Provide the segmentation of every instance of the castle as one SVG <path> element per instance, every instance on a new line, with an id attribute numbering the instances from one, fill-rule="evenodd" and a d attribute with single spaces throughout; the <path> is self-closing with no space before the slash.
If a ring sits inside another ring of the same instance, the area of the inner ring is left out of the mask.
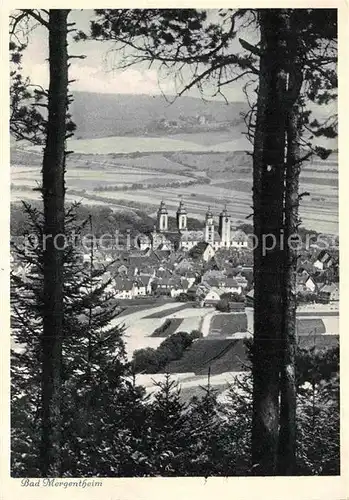
<path id="1" fill-rule="evenodd" d="M 231 217 L 225 207 L 219 215 L 218 226 L 215 223 L 213 214 L 209 206 L 205 216 L 205 224 L 203 230 L 199 231 L 193 231 L 188 228 L 188 220 L 187 211 L 181 199 L 176 214 L 176 230 L 169 231 L 169 215 L 164 201 L 161 201 L 160 206 L 157 212 L 157 223 L 149 237 L 143 238 L 140 243 L 141 251 L 150 247 L 154 250 L 158 249 L 169 250 L 176 250 L 180 249 L 188 251 L 200 243 L 204 242 L 209 244 L 215 251 L 222 248 L 247 248 L 247 241 L 241 231 L 231 231 Z"/>

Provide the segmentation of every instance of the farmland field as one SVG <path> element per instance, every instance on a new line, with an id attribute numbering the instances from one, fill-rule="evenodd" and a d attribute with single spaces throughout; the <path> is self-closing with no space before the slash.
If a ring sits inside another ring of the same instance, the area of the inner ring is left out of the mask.
<path id="1" fill-rule="evenodd" d="M 190 140 L 190 134 L 188 134 L 186 140 L 180 139 L 175 136 L 169 137 L 118 137 L 120 136 L 89 139 L 71 139 L 67 141 L 68 145 L 68 149 L 80 153 L 98 154 L 107 152 L 112 153 L 154 152 L 155 151 L 159 152 L 180 151 L 198 152 L 209 151 L 217 151 L 221 152 L 232 151 L 250 148 L 248 141 L 243 137 L 229 141 L 207 145 L 202 144 Z M 40 151 L 40 147 L 32 146 L 31 151 Z"/>
<path id="2" fill-rule="evenodd" d="M 332 310 L 328 308 L 321 307 L 321 309 L 306 310 L 308 309 L 303 307 L 298 309 L 297 310 L 297 330 L 300 338 L 312 336 L 316 333 L 318 335 L 326 334 L 326 336 L 334 335 L 334 336 L 339 334 L 339 310 Z M 248 324 L 248 331 L 253 332 L 254 325 L 253 324 L 253 308 L 246 308 L 246 312 Z"/>
<path id="3" fill-rule="evenodd" d="M 149 316 L 145 316 L 146 319 L 157 318 L 163 318 L 171 314 L 175 313 L 184 309 L 190 308 L 190 305 L 189 305 L 185 303 L 184 304 L 177 306 L 173 307 L 173 309 L 162 311 L 158 311 L 148 315 Z"/>
<path id="4" fill-rule="evenodd" d="M 149 347 L 156 348 L 164 340 L 164 336 L 160 337 L 151 336 L 155 330 L 162 326 L 168 318 L 171 322 L 171 334 L 180 331 L 184 331 L 189 333 L 193 330 L 200 329 L 204 317 L 212 312 L 212 308 L 194 308 L 189 305 L 178 302 L 171 302 L 160 305 L 151 304 L 147 307 L 140 309 L 136 306 L 130 308 L 129 313 L 125 310 L 122 316 L 117 316 L 113 321 L 113 326 L 120 325 L 125 327 L 125 341 L 127 354 L 130 359 L 134 351 L 138 349 Z"/>
<path id="5" fill-rule="evenodd" d="M 126 170 L 122 168 L 117 167 L 111 171 L 102 173 L 97 170 L 93 170 L 86 168 L 81 169 L 71 168 L 67 171 L 66 178 L 67 188 L 93 190 L 99 187 L 118 186 L 123 186 L 136 183 L 155 185 L 167 184 L 173 182 L 184 182 L 188 181 L 188 177 L 175 174 L 159 175 L 155 172 L 143 170 L 134 172 L 130 169 Z M 20 166 L 20 168 L 14 167 L 11 173 L 11 182 L 16 185 L 22 185 L 35 186 L 40 180 L 40 169 L 30 169 L 30 173 Z"/>
<path id="6" fill-rule="evenodd" d="M 203 220 L 209 204 L 217 217 L 225 203 L 231 215 L 233 224 L 238 224 L 251 214 L 252 196 L 252 171 L 251 160 L 242 151 L 228 152 L 207 152 L 200 144 L 201 151 L 194 152 L 182 151 L 172 151 L 161 152 L 161 147 L 152 152 L 123 154 L 109 153 L 113 148 L 108 146 L 113 138 L 106 138 L 107 145 L 103 147 L 100 154 L 87 154 L 88 149 L 80 148 L 81 153 L 75 153 L 69 157 L 67 168 L 67 201 L 80 201 L 87 204 L 109 205 L 114 211 L 124 207 L 143 209 L 150 215 L 154 215 L 161 199 L 165 200 L 168 208 L 173 216 L 178 204 L 179 197 L 182 196 L 190 216 Z M 310 194 L 302 198 L 300 212 L 303 226 L 316 231 L 338 234 L 338 174 L 337 155 L 333 153 L 327 161 L 318 160 L 304 164 L 300 180 L 300 190 Z M 12 201 L 24 199 L 39 199 L 40 193 L 32 190 L 40 184 L 41 169 L 40 165 L 41 157 L 37 152 L 13 149 L 11 175 Z M 126 137 L 123 141 L 132 139 L 137 145 L 137 138 Z M 204 184 L 199 180 L 206 176 L 208 184 Z M 153 148 L 159 143 L 160 139 L 156 138 Z M 150 144 L 152 138 L 142 138 Z M 138 189 L 138 184 L 144 188 Z M 191 185 L 184 185 L 190 181 Z"/>
<path id="7" fill-rule="evenodd" d="M 203 375 L 208 373 L 209 367 L 213 375 L 219 373 L 230 372 L 234 371 L 239 372 L 246 370 L 247 361 L 246 350 L 243 340 L 225 339 L 199 339 L 186 350 L 182 358 L 178 360 L 172 361 L 167 365 L 166 370 L 170 373 L 185 373 L 192 372 Z"/>
<path id="8" fill-rule="evenodd" d="M 222 336 L 229 336 L 239 332 L 246 332 L 247 328 L 247 315 L 244 313 L 221 313 L 215 315 L 211 320 L 209 337 L 217 335 Z"/>

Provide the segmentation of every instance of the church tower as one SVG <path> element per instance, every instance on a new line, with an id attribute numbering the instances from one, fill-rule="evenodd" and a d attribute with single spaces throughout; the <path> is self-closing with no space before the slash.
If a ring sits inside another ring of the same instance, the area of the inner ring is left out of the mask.
<path id="1" fill-rule="evenodd" d="M 231 233 L 231 220 L 230 216 L 227 211 L 226 206 L 225 206 L 223 211 L 220 213 L 219 218 L 219 232 L 221 239 L 221 244 L 223 248 L 227 248 L 230 247 Z"/>
<path id="2" fill-rule="evenodd" d="M 214 226 L 213 215 L 211 211 L 210 207 L 208 207 L 208 211 L 206 212 L 205 225 L 205 242 L 210 243 L 212 247 L 214 244 Z"/>
<path id="3" fill-rule="evenodd" d="M 157 213 L 157 227 L 158 231 L 163 232 L 168 231 L 168 212 L 166 207 L 163 201 L 161 201 L 161 203 Z"/>
<path id="4" fill-rule="evenodd" d="M 177 227 L 179 231 L 186 230 L 187 228 L 187 212 L 185 208 L 182 199 L 177 210 L 176 216 L 177 222 Z"/>

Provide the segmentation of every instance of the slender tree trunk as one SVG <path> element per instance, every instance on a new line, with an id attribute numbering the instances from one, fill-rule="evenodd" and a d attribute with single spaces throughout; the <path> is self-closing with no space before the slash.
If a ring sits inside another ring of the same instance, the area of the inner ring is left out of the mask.
<path id="1" fill-rule="evenodd" d="M 284 301 L 285 306 L 283 331 L 284 335 L 284 349 L 281 376 L 280 434 L 279 449 L 279 475 L 293 475 L 295 464 L 295 440 L 296 418 L 296 395 L 295 372 L 296 340 L 296 274 L 297 250 L 292 248 L 292 242 L 286 251 L 285 262 L 285 270 Z M 289 241 L 289 236 L 297 233 L 298 215 L 298 195 L 299 167 L 296 162 L 299 157 L 299 149 L 297 143 L 297 115 L 292 111 L 289 119 L 288 142 L 285 208 L 285 241 Z"/>
<path id="2" fill-rule="evenodd" d="M 301 166 L 300 141 L 301 128 L 300 121 L 299 95 L 303 80 L 298 44 L 299 39 L 296 27 L 289 26 L 288 46 L 289 59 L 288 63 L 289 75 L 287 105 L 288 109 L 287 124 L 287 155 L 285 193 L 285 252 L 284 297 L 283 356 L 281 375 L 280 435 L 279 446 L 278 473 L 282 475 L 295 475 L 296 459 L 296 391 L 295 368 L 297 343 L 296 332 L 296 280 L 299 240 L 291 238 L 298 235 L 299 217 L 299 178 Z"/>
<path id="3" fill-rule="evenodd" d="M 50 79 L 48 101 L 48 110 L 47 133 L 42 172 L 43 177 L 44 225 L 44 297 L 42 353 L 42 437 L 40 459 L 40 467 L 42 476 L 59 476 L 61 423 L 60 416 L 61 367 L 62 345 L 63 307 L 63 237 L 57 235 L 64 235 L 64 181 L 68 72 L 67 39 L 67 17 L 69 10 L 49 10 L 49 63 Z"/>
<path id="4" fill-rule="evenodd" d="M 275 475 L 277 462 L 281 355 L 281 339 L 283 308 L 282 298 L 283 268 L 283 253 L 282 248 L 285 154 L 285 128 L 284 95 L 286 83 L 286 77 L 283 67 L 285 54 L 283 36 L 283 10 L 269 9 L 259 11 L 261 34 L 260 76 L 253 160 L 253 181 L 254 231 L 257 244 L 254 251 L 254 341 L 253 364 L 253 409 L 252 432 L 252 457 L 253 473 L 257 475 Z M 267 251 L 265 246 L 274 247 Z"/>

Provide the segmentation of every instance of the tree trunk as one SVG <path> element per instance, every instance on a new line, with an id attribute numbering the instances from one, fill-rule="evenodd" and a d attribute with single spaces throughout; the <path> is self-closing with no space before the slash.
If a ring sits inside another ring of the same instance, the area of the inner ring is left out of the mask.
<path id="1" fill-rule="evenodd" d="M 286 102 L 288 110 L 287 125 L 287 153 L 285 195 L 285 246 L 284 299 L 283 356 L 281 375 L 280 435 L 279 446 L 278 473 L 282 475 L 294 475 L 296 463 L 296 391 L 295 368 L 297 343 L 296 318 L 296 279 L 299 241 L 291 239 L 298 234 L 299 218 L 299 179 L 301 164 L 299 140 L 301 132 L 300 119 L 299 95 L 303 79 L 298 44 L 299 37 L 295 26 L 289 26 L 288 49 L 289 57 L 288 66 L 289 70 L 288 97 Z"/>
<path id="2" fill-rule="evenodd" d="M 296 417 L 296 396 L 295 373 L 296 338 L 296 274 L 297 250 L 287 248 L 285 257 L 284 320 L 283 332 L 284 336 L 284 349 L 281 376 L 280 434 L 279 449 L 279 475 L 293 475 L 295 463 L 295 439 Z M 298 199 L 299 167 L 296 162 L 299 157 L 299 149 L 297 143 L 297 115 L 292 111 L 289 121 L 288 140 L 287 164 L 285 210 L 285 241 L 288 241 L 289 236 L 297 233 L 298 215 Z"/>
<path id="3" fill-rule="evenodd" d="M 61 425 L 60 415 L 61 367 L 63 315 L 63 253 L 62 249 L 64 234 L 64 181 L 68 72 L 67 37 L 67 22 L 68 10 L 49 10 L 49 65 L 50 79 L 48 99 L 48 111 L 47 132 L 42 171 L 43 177 L 44 225 L 44 298 L 42 352 L 42 423 L 40 466 L 42 476 L 60 476 L 60 470 L 59 466 Z"/>
<path id="4" fill-rule="evenodd" d="M 254 146 L 253 169 L 254 232 L 258 243 L 254 251 L 254 325 L 253 380 L 252 460 L 253 473 L 257 475 L 276 475 L 278 441 L 281 352 L 281 338 L 283 310 L 282 296 L 283 270 L 283 254 L 282 247 L 285 156 L 285 128 L 284 95 L 286 83 L 286 76 L 283 67 L 285 54 L 283 36 L 283 10 L 270 9 L 259 11 L 261 35 L 260 77 L 257 108 L 257 117 Z M 273 243 L 274 248 L 266 252 L 263 241 L 269 246 Z"/>

